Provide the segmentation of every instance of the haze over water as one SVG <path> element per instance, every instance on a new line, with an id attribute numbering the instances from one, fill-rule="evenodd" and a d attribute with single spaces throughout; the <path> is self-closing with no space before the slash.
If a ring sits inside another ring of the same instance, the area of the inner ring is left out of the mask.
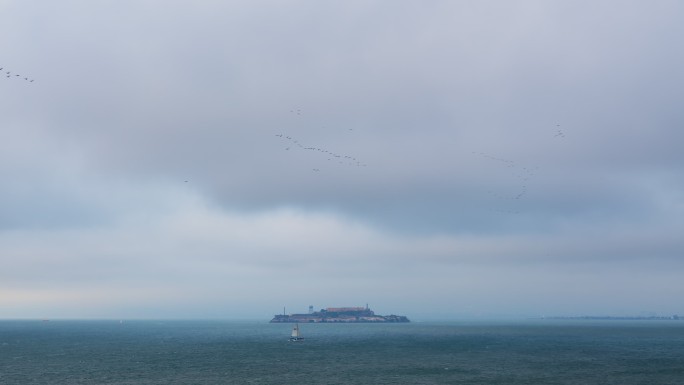
<path id="1" fill-rule="evenodd" d="M 266 319 L 284 307 L 302 313 L 309 306 L 362 306 L 367 302 L 380 314 L 404 314 L 415 319 L 603 315 L 684 314 L 680 298 L 684 288 L 684 151 L 683 69 L 684 4 L 680 1 L 379 1 L 186 1 L 182 0 L 58 1 L 1 0 L 0 13 L 0 318 L 135 319 Z"/>
<path id="2" fill-rule="evenodd" d="M 386 324 L 300 324 L 305 340 L 301 342 L 288 342 L 290 325 L 259 322 L 192 321 L 60 321 L 0 321 L 0 384 L 288 384 L 293 383 L 330 384 L 614 384 L 680 384 L 684 376 L 684 324 L 677 321 L 538 321 Z"/>

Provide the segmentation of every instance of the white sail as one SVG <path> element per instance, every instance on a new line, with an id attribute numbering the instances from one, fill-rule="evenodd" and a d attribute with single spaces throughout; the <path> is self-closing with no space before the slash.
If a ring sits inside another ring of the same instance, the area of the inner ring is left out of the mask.
<path id="1" fill-rule="evenodd" d="M 299 326 L 297 323 L 293 328 L 292 331 L 291 336 L 289 340 L 292 341 L 300 341 L 304 339 L 302 338 L 300 333 Z"/>

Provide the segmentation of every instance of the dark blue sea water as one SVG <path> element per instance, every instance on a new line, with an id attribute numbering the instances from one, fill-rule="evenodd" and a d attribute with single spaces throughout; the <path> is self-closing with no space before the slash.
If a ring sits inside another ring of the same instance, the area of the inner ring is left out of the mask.
<path id="1" fill-rule="evenodd" d="M 288 342 L 291 325 L 260 322 L 192 321 L 57 321 L 48 322 L 32 321 L 0 321 L 0 384 L 621 384 L 684 384 L 684 321 L 620 321 L 546 320 L 519 322 L 481 322 L 382 324 L 303 324 L 301 328 L 305 342 Z"/>

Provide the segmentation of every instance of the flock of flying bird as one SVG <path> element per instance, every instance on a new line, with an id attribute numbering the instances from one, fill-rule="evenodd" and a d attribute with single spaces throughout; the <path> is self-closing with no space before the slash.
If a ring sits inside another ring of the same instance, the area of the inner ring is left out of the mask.
<path id="1" fill-rule="evenodd" d="M 516 176 L 521 183 L 520 188 L 516 194 L 512 195 L 506 195 L 489 191 L 489 194 L 498 199 L 505 200 L 519 200 L 527 194 L 527 182 L 531 177 L 535 175 L 535 169 L 525 167 L 519 168 L 514 161 L 507 159 L 497 157 L 481 152 L 477 152 L 473 151 L 474 154 L 492 161 L 500 163 L 511 169 L 520 169 L 520 173 Z M 312 146 L 305 146 L 291 136 L 282 134 L 276 134 L 276 136 L 289 142 L 285 150 L 289 150 L 293 148 L 309 151 L 317 152 L 326 156 L 328 161 L 335 162 L 343 165 L 361 167 L 366 167 L 366 164 L 349 155 L 335 153 L 324 148 Z M 0 73 L 7 78 L 19 78 L 31 83 L 35 80 L 19 74 L 14 74 L 10 71 L 5 71 L 5 67 L 0 67 Z M 557 128 L 554 138 L 564 138 L 565 134 L 561 129 Z M 516 214 L 520 211 L 503 209 L 493 210 L 499 212 Z M 290 112 L 297 115 L 301 115 L 301 109 L 290 110 Z M 322 171 L 318 168 L 313 168 L 312 171 L 317 172 Z M 560 128 L 560 125 L 555 126 Z"/>
<path id="2" fill-rule="evenodd" d="M 505 167 L 513 169 L 520 169 L 520 173 L 516 176 L 521 183 L 520 188 L 516 194 L 512 195 L 506 195 L 489 191 L 489 194 L 498 199 L 507 200 L 519 200 L 527 194 L 527 182 L 531 177 L 535 175 L 535 169 L 525 167 L 519 168 L 514 161 L 507 159 L 497 157 L 481 152 L 477 152 L 473 151 L 473 154 L 505 165 Z M 284 149 L 289 151 L 292 148 L 316 152 L 326 156 L 328 161 L 335 162 L 343 165 L 361 167 L 366 167 L 366 164 L 349 155 L 335 153 L 324 148 L 312 146 L 305 146 L 291 136 L 282 134 L 276 134 L 276 136 L 289 142 L 288 146 Z M 0 73 L 7 78 L 19 78 L 31 83 L 35 80 L 19 74 L 14 74 L 10 71 L 6 71 L 4 67 L 0 67 Z M 564 138 L 565 134 L 561 129 L 557 128 L 554 138 Z M 516 214 L 520 212 L 514 210 L 501 209 L 493 211 Z M 290 110 L 290 112 L 297 115 L 301 115 L 301 109 Z M 313 168 L 312 171 L 317 172 L 322 171 L 318 168 Z M 555 126 L 560 128 L 560 125 Z"/>
<path id="3" fill-rule="evenodd" d="M 520 184 L 518 190 L 513 194 L 503 194 L 489 190 L 487 193 L 491 196 L 499 200 L 510 201 L 522 199 L 528 192 L 528 182 L 535 174 L 538 168 L 522 167 L 518 166 L 515 161 L 501 158 L 490 155 L 483 152 L 477 152 L 473 151 L 472 153 L 483 158 L 502 164 L 504 167 L 509 168 L 515 171 L 514 177 L 517 179 Z M 518 214 L 520 211 L 505 209 L 493 209 L 492 211 L 503 213 Z"/>
<path id="4" fill-rule="evenodd" d="M 513 176 L 517 179 L 520 186 L 514 194 L 505 194 L 489 191 L 487 193 L 498 200 L 507 201 L 518 201 L 525 197 L 528 191 L 528 182 L 536 173 L 538 167 L 520 167 L 515 161 L 498 157 L 482 152 L 472 151 L 473 154 L 500 164 L 514 172 Z M 344 165 L 361 167 L 365 167 L 368 165 L 359 161 L 353 156 L 335 153 L 324 148 L 311 146 L 311 147 L 302 145 L 299 141 L 291 136 L 280 133 L 274 136 L 278 137 L 289 142 L 284 150 L 288 151 L 294 148 L 302 150 L 317 152 L 326 156 L 328 161 L 332 161 Z M 519 210 L 503 209 L 492 209 L 492 211 L 509 214 L 518 214 Z M 553 138 L 564 138 L 565 134 L 561 129 L 557 128 Z M 301 115 L 301 110 L 290 110 L 290 112 L 297 115 Z M 317 172 L 322 171 L 318 168 L 313 168 L 312 171 Z M 560 125 L 555 126 L 560 128 Z"/>
<path id="5" fill-rule="evenodd" d="M 565 135 L 563 131 L 559 129 L 557 129 L 557 131 L 555 135 L 553 136 L 556 137 L 565 137 Z M 560 125 L 556 125 L 556 127 L 560 127 Z"/>
<path id="6" fill-rule="evenodd" d="M 289 143 L 285 150 L 289 151 L 290 149 L 295 148 L 303 150 L 318 152 L 327 156 L 327 161 L 335 161 L 339 164 L 360 167 L 366 167 L 367 165 L 358 160 L 354 157 L 349 155 L 335 153 L 324 148 L 316 147 L 306 147 L 293 137 L 282 134 L 276 134 L 275 136 L 288 141 Z M 318 172 L 321 170 L 314 167 L 313 172 Z"/>
<path id="7" fill-rule="evenodd" d="M 488 160 L 500 163 L 506 167 L 516 171 L 515 177 L 518 181 L 520 186 L 516 193 L 512 194 L 503 194 L 492 191 L 488 191 L 489 195 L 499 200 L 510 201 L 520 200 L 528 193 L 528 182 L 536 173 L 539 167 L 521 167 L 517 165 L 515 161 L 494 156 L 481 152 L 477 152 L 473 151 L 472 153 Z M 492 211 L 510 214 L 519 214 L 519 210 L 501 209 L 492 209 Z M 557 128 L 554 138 L 564 138 L 565 134 L 562 130 Z M 556 125 L 556 127 L 560 127 L 560 125 Z"/>
<path id="8" fill-rule="evenodd" d="M 280 138 L 289 142 L 285 148 L 286 152 L 294 148 L 301 150 L 317 152 L 327 157 L 327 161 L 334 162 L 341 165 L 361 167 L 367 167 L 367 164 L 363 163 L 350 155 L 336 153 L 320 147 L 312 146 L 305 146 L 300 143 L 299 140 L 295 139 L 292 136 L 286 135 L 282 134 L 276 134 L 275 136 Z M 301 109 L 291 109 L 290 113 L 301 116 L 302 112 Z M 312 172 L 319 172 L 322 170 L 318 168 L 313 168 Z M 353 129 L 349 129 L 350 132 Z"/>
<path id="9" fill-rule="evenodd" d="M 21 74 L 14 74 L 10 71 L 5 71 L 5 69 L 4 67 L 0 67 L 0 73 L 4 72 L 3 75 L 5 75 L 6 78 L 17 78 L 22 79 L 28 82 L 34 82 L 34 79 L 29 79 L 28 77 L 20 75 Z"/>

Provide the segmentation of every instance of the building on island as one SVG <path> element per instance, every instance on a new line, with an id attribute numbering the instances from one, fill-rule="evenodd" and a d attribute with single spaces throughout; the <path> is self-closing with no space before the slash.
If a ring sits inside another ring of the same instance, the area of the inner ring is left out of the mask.
<path id="1" fill-rule="evenodd" d="M 313 306 L 309 306 L 309 314 L 287 314 L 277 315 L 269 322 L 274 323 L 383 323 L 410 322 L 406 316 L 390 315 L 385 316 L 377 315 L 366 305 L 366 307 L 330 307 L 317 311 L 313 311 Z"/>

